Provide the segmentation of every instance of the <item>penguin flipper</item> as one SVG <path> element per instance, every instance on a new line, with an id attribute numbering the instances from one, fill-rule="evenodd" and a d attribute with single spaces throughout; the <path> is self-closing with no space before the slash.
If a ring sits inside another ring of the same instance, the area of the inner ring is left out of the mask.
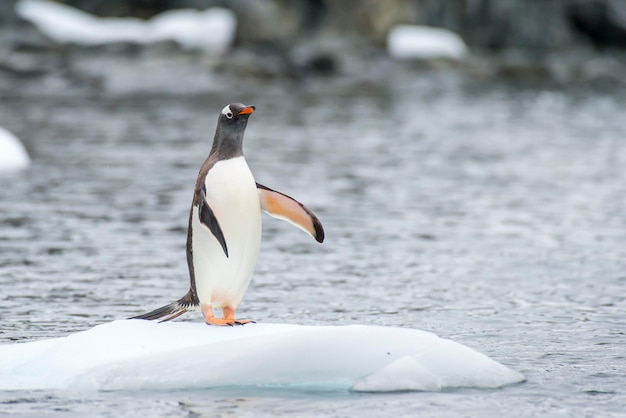
<path id="1" fill-rule="evenodd" d="M 202 190 L 201 195 L 199 206 L 199 214 L 200 222 L 207 227 L 219 242 L 227 258 L 228 258 L 228 251 L 224 235 L 222 231 L 218 221 L 214 213 L 206 200 L 206 194 L 204 190 Z"/>
<path id="2" fill-rule="evenodd" d="M 158 322 L 165 322 L 176 318 L 187 312 L 194 311 L 199 309 L 199 303 L 195 297 L 191 290 L 186 295 L 177 301 L 154 310 L 147 313 L 129 318 L 127 319 L 138 319 L 149 320 L 162 319 Z"/>
<path id="3" fill-rule="evenodd" d="M 263 185 L 256 183 L 259 194 L 262 209 L 271 216 L 275 218 L 284 220 L 303 230 L 320 243 L 324 241 L 324 231 L 320 221 L 313 212 L 301 203 L 287 195 L 271 189 Z"/>

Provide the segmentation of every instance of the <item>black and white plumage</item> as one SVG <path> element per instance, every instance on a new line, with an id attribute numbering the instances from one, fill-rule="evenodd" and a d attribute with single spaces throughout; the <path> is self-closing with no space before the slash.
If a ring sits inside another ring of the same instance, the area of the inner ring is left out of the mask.
<path id="1" fill-rule="evenodd" d="M 259 252 L 261 236 L 261 209 L 277 218 L 286 220 L 308 233 L 319 242 L 323 242 L 324 232 L 319 219 L 305 206 L 288 196 L 255 182 L 243 154 L 243 138 L 249 116 L 255 111 L 254 107 L 232 102 L 221 111 L 211 150 L 208 157 L 201 166 L 197 179 L 189 219 L 187 241 L 187 259 L 190 276 L 190 288 L 186 295 L 177 301 L 148 313 L 134 317 L 134 319 L 160 319 L 164 321 L 173 319 L 186 312 L 201 309 L 207 323 L 217 325 L 229 325 L 244 324 L 250 320 L 235 320 L 235 312 L 249 285 Z M 223 318 L 215 318 L 212 308 L 222 308 Z"/>

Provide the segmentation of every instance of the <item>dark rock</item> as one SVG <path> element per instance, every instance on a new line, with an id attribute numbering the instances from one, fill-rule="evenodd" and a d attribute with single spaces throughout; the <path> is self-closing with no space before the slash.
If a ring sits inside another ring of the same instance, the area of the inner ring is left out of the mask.
<path id="1" fill-rule="evenodd" d="M 14 26 L 20 22 L 20 18 L 15 14 L 14 7 L 17 0 L 2 0 L 0 3 L 0 27 Z"/>
<path id="2" fill-rule="evenodd" d="M 300 18 L 297 14 L 295 7 L 280 7 L 275 1 L 267 0 L 259 0 L 251 2 L 246 0 L 234 0 L 228 3 L 228 7 L 234 11 L 238 20 L 236 37 L 238 45 L 249 46 L 254 46 L 265 49 L 270 45 L 282 49 L 291 43 L 296 39 L 300 23 Z"/>
<path id="3" fill-rule="evenodd" d="M 147 19 L 167 10 L 185 8 L 204 9 L 225 3 L 214 0 L 131 0 L 127 1 L 119 0 L 61 0 L 60 2 L 100 17 L 118 17 L 129 16 Z"/>
<path id="4" fill-rule="evenodd" d="M 312 73 L 320 75 L 332 75 L 338 72 L 338 63 L 336 57 L 329 53 L 321 53 L 312 57 L 307 64 L 307 67 Z"/>
<path id="5" fill-rule="evenodd" d="M 580 2 L 575 3 L 569 6 L 567 10 L 567 18 L 573 29 L 578 33 L 589 39 L 596 48 L 601 50 L 611 47 L 626 48 L 626 20 L 620 16 L 619 11 L 613 3 L 609 4 L 605 1 L 595 0 L 594 1 Z"/>

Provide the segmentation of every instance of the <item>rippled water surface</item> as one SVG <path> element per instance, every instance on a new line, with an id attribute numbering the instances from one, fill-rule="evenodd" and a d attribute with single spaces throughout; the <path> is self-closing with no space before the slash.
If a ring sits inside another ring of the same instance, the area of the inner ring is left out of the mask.
<path id="1" fill-rule="evenodd" d="M 231 86 L 233 93 L 53 93 L 5 91 L 0 103 L 0 123 L 24 140 L 33 158 L 33 166 L 23 173 L 0 176 L 0 343 L 31 341 L 64 335 L 160 306 L 184 294 L 188 287 L 184 247 L 188 212 L 196 172 L 209 150 L 219 109 L 233 100 L 257 105 L 245 138 L 245 154 L 258 181 L 298 198 L 317 213 L 325 225 L 327 240 L 322 246 L 289 225 L 265 216 L 262 249 L 256 272 L 239 314 L 259 321 L 310 324 L 376 324 L 424 329 L 476 349 L 526 375 L 528 382 L 498 390 L 463 390 L 441 393 L 357 394 L 258 389 L 228 389 L 155 393 L 0 392 L 0 412 L 38 416 L 44 413 L 72 416 L 461 416 L 623 416 L 626 403 L 626 153 L 625 96 L 616 90 L 485 84 L 448 77 L 403 74 L 396 82 L 351 84 L 320 80 L 303 85 L 276 83 Z M 201 321 L 201 314 L 188 314 L 183 320 Z"/>

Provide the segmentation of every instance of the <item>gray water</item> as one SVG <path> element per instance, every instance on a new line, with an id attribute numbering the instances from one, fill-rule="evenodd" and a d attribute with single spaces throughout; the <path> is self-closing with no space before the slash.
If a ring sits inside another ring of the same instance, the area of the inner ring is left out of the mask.
<path id="1" fill-rule="evenodd" d="M 317 213 L 325 226 L 327 241 L 321 245 L 287 224 L 264 216 L 263 246 L 253 281 L 239 309 L 239 316 L 263 322 L 311 324 L 367 324 L 419 328 L 465 344 L 524 374 L 528 382 L 496 390 L 458 390 L 440 393 L 363 394 L 272 389 L 228 388 L 173 392 L 91 392 L 25 391 L 0 393 L 0 413 L 33 416 L 217 416 L 240 417 L 281 416 L 518 416 L 626 416 L 626 291 L 626 95 L 617 89 L 576 86 L 521 86 L 473 81 L 450 75 L 402 73 L 395 82 L 354 84 L 336 80 L 314 80 L 301 84 L 244 82 L 174 94 L 166 88 L 132 92 L 53 89 L 53 93 L 5 86 L 0 105 L 0 124 L 22 137 L 33 157 L 33 167 L 19 174 L 0 176 L 0 344 L 63 336 L 158 307 L 183 295 L 188 286 L 184 247 L 188 211 L 196 173 L 209 149 L 219 109 L 233 100 L 256 105 L 245 139 L 245 154 L 258 182 L 296 197 Z M 183 320 L 202 321 L 200 314 L 189 314 Z"/>

